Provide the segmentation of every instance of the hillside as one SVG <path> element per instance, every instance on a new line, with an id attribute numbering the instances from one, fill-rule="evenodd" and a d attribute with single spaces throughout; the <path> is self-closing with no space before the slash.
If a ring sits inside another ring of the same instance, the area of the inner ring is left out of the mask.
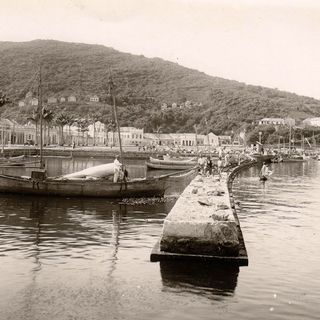
<path id="1" fill-rule="evenodd" d="M 30 89 L 36 93 L 35 75 L 41 59 L 43 70 L 43 84 L 44 98 L 51 96 L 74 95 L 83 97 L 96 94 L 107 104 L 107 86 L 108 76 L 111 70 L 116 86 L 116 91 L 120 107 L 121 124 L 143 127 L 148 131 L 154 131 L 160 128 L 162 132 L 183 131 L 193 132 L 195 124 L 199 125 L 199 132 L 210 130 L 219 133 L 234 131 L 263 117 L 293 117 L 298 120 L 311 116 L 320 116 L 320 100 L 285 92 L 209 76 L 203 73 L 157 58 L 152 59 L 120 52 L 104 46 L 62 42 L 49 40 L 36 40 L 29 42 L 18 43 L 8 42 L 0 42 L 0 92 L 4 93 L 16 104 Z M 103 105 L 87 106 L 79 103 L 72 107 L 72 111 L 84 116 L 89 112 L 102 112 L 104 117 L 111 116 L 111 111 L 106 111 Z M 179 104 L 188 100 L 194 103 L 189 109 L 160 111 L 160 105 L 165 102 L 170 105 L 174 102 Z M 19 119 L 24 117 L 30 110 L 6 106 L 5 114 Z M 69 109 L 66 105 L 55 109 Z"/>

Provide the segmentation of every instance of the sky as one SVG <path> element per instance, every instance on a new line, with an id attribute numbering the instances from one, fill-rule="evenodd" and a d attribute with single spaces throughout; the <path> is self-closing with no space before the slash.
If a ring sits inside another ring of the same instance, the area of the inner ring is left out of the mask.
<path id="1" fill-rule="evenodd" d="M 0 41 L 27 41 L 37 39 L 52 39 L 64 41 L 104 45 L 125 52 L 152 57 L 159 57 L 187 67 L 199 70 L 211 75 L 255 85 L 259 85 L 313 97 L 320 99 L 320 0 L 314 0 L 97 0 L 0 0 Z"/>

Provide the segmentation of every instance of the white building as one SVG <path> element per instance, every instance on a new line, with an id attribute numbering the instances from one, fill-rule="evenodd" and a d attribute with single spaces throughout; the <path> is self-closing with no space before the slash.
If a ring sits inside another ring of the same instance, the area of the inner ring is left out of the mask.
<path id="1" fill-rule="evenodd" d="M 92 139 L 94 144 L 97 145 L 106 145 L 107 135 L 105 131 L 105 124 L 99 121 L 95 122 L 95 123 L 88 126 L 88 133 L 89 135 Z"/>
<path id="2" fill-rule="evenodd" d="M 96 95 L 92 96 L 91 96 L 89 100 L 91 101 L 89 102 L 99 102 L 99 97 Z"/>
<path id="3" fill-rule="evenodd" d="M 313 118 L 308 118 L 302 121 L 303 124 L 307 126 L 311 126 L 320 127 L 320 117 L 317 117 Z"/>
<path id="4" fill-rule="evenodd" d="M 264 118 L 259 121 L 260 126 L 261 125 L 285 125 L 285 120 L 281 118 Z"/>
<path id="5" fill-rule="evenodd" d="M 70 95 L 68 98 L 68 102 L 76 102 L 77 100 L 75 96 L 74 95 Z"/>
<path id="6" fill-rule="evenodd" d="M 143 129 L 139 129 L 132 127 L 120 127 L 120 130 L 121 142 L 123 146 L 132 146 L 142 145 L 143 143 L 144 137 L 144 133 Z M 109 145 L 119 145 L 118 132 L 111 132 L 109 131 L 107 135 Z"/>
<path id="7" fill-rule="evenodd" d="M 48 104 L 52 104 L 57 103 L 57 98 L 53 97 L 49 97 L 48 100 Z"/>
<path id="8" fill-rule="evenodd" d="M 25 102 L 22 100 L 18 102 L 18 106 L 20 107 L 24 107 L 25 106 Z"/>
<path id="9" fill-rule="evenodd" d="M 144 144 L 149 145 L 167 146 L 171 148 L 176 148 L 191 149 L 195 150 L 197 147 L 204 148 L 208 146 L 216 147 L 219 146 L 219 141 L 218 136 L 210 132 L 208 135 L 203 135 L 192 133 L 174 133 L 170 134 L 156 133 L 145 133 L 144 138 Z"/>
<path id="10" fill-rule="evenodd" d="M 36 98 L 32 98 L 31 101 L 31 105 L 34 106 L 38 106 L 38 99 Z"/>

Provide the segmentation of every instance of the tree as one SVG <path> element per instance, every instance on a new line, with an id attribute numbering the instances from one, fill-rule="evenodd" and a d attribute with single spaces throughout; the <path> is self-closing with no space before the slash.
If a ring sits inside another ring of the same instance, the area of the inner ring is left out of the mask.
<path id="1" fill-rule="evenodd" d="M 62 111 L 56 115 L 54 119 L 54 121 L 58 126 L 60 130 L 60 138 L 61 138 L 59 143 L 60 145 L 64 145 L 65 141 L 64 140 L 63 128 L 68 122 L 68 114 L 66 112 Z"/>
<path id="2" fill-rule="evenodd" d="M 1 107 L 9 103 L 10 103 L 10 99 L 6 96 L 7 95 L 1 92 L 0 93 L 0 107 Z"/>
<path id="3" fill-rule="evenodd" d="M 53 111 L 49 110 L 46 110 L 44 107 L 42 111 L 42 115 L 44 122 L 46 128 L 47 126 L 47 136 L 45 144 L 48 145 L 50 144 L 50 125 L 52 122 L 54 118 L 54 114 Z M 44 132 L 46 131 L 45 129 Z"/>

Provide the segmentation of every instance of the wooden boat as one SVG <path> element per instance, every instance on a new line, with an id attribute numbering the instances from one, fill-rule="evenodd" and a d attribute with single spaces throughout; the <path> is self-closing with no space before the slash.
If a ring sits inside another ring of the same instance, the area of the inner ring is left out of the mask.
<path id="1" fill-rule="evenodd" d="M 184 160 L 166 160 L 158 159 L 151 157 L 150 156 L 150 160 L 146 162 L 147 168 L 153 169 L 172 170 L 184 170 L 190 168 L 196 167 L 196 163 L 197 162 L 192 159 Z"/>
<path id="2" fill-rule="evenodd" d="M 23 155 L 19 156 L 12 157 L 6 158 L 1 158 L 0 161 L 0 168 L 4 168 L 17 167 L 17 166 L 21 167 L 25 167 L 30 166 L 35 167 L 38 163 L 39 165 L 40 161 L 32 161 Z"/>
<path id="3" fill-rule="evenodd" d="M 254 153 L 250 155 L 258 162 L 271 162 L 271 161 L 274 157 L 274 155 L 266 154 Z"/>
<path id="4" fill-rule="evenodd" d="M 306 162 L 307 160 L 304 156 L 300 155 L 289 155 L 288 157 L 284 157 L 283 160 L 283 162 Z"/>
<path id="5" fill-rule="evenodd" d="M 182 160 L 172 159 L 159 159 L 151 157 L 149 159 L 150 164 L 151 163 L 159 164 L 174 165 L 188 165 L 192 164 L 195 165 L 196 163 L 197 162 L 193 159 Z"/>
<path id="6" fill-rule="evenodd" d="M 31 177 L 16 176 L 0 174 L 0 192 L 6 193 L 27 194 L 51 196 L 63 196 L 67 197 L 71 196 L 88 197 L 121 198 L 138 197 L 163 196 L 167 187 L 167 182 L 169 177 L 177 176 L 181 173 L 177 172 L 156 177 L 152 177 L 133 179 L 126 182 L 119 182 L 115 183 L 107 179 L 93 179 L 79 178 L 67 179 L 63 177 L 45 177 L 44 170 L 33 171 Z"/>
<path id="7" fill-rule="evenodd" d="M 171 164 L 156 163 L 146 162 L 146 165 L 148 169 L 152 169 L 167 170 L 180 170 L 191 169 L 195 167 L 195 165 L 194 163 L 186 164 L 180 164 L 182 165 L 176 164 Z"/>

